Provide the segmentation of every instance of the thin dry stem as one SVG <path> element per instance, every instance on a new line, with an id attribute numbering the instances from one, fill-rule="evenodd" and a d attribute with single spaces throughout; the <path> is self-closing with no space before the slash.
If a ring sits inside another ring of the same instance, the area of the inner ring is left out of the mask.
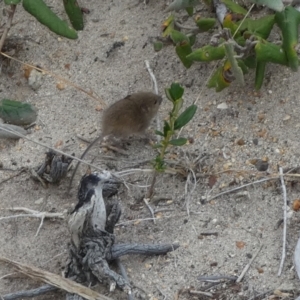
<path id="1" fill-rule="evenodd" d="M 149 210 L 152 217 L 153 223 L 156 224 L 156 220 L 153 208 L 149 205 L 149 200 L 151 199 L 147 198 L 144 198 L 143 200 L 148 209 Z"/>
<path id="2" fill-rule="evenodd" d="M 266 178 L 249 183 L 243 185 L 226 191 L 222 192 L 211 197 L 207 199 L 206 200 L 206 201 L 210 201 L 221 196 L 244 188 L 251 185 L 256 185 L 254 184 L 260 183 L 271 180 L 278 179 L 278 176 L 271 177 L 267 178 Z"/>
<path id="3" fill-rule="evenodd" d="M 280 276 L 282 272 L 283 267 L 286 255 L 286 242 L 287 224 L 287 195 L 285 183 L 284 184 L 283 171 L 281 167 L 279 169 L 281 183 L 283 194 L 284 207 L 283 208 L 284 214 L 283 221 L 284 219 L 283 228 L 283 241 L 282 252 L 282 256 L 278 272 L 278 274 L 276 275 Z"/>
<path id="4" fill-rule="evenodd" d="M 236 283 L 237 283 L 241 282 L 244 276 L 257 256 L 261 250 L 263 246 L 263 244 L 261 244 L 261 245 L 250 261 L 245 267 L 239 277 L 237 278 Z"/>
<path id="5" fill-rule="evenodd" d="M 23 168 L 16 173 L 17 174 L 12 175 L 5 179 L 0 182 L 0 185 L 18 176 L 27 170 L 24 168 Z"/>
<path id="6" fill-rule="evenodd" d="M 146 67 L 149 73 L 152 80 L 154 86 L 154 90 L 157 95 L 158 95 L 158 90 L 157 81 L 155 76 L 150 66 L 150 64 L 148 60 L 145 60 Z M 158 131 L 161 131 L 161 122 L 158 114 L 156 114 L 156 127 Z M 157 135 L 157 141 L 160 142 L 161 140 L 161 136 Z"/>
<path id="7" fill-rule="evenodd" d="M 46 271 L 40 269 L 36 267 L 20 263 L 9 259 L 5 257 L 0 257 L 0 261 L 7 263 L 13 266 L 20 272 L 36 280 L 44 282 L 53 286 L 64 290 L 68 292 L 68 293 L 77 294 L 86 299 L 91 300 L 96 300 L 94 299 L 103 300 L 112 300 L 111 298 L 107 297 L 96 292 L 84 286 L 73 281 L 53 273 Z"/>
<path id="8" fill-rule="evenodd" d="M 190 216 L 190 211 L 189 207 L 190 203 L 190 199 L 193 193 L 194 192 L 197 185 L 197 181 L 196 176 L 193 170 L 191 169 L 189 169 L 189 174 L 188 174 L 185 186 L 185 193 L 186 203 L 187 215 Z M 193 177 L 193 186 L 190 192 L 188 189 L 188 187 L 191 183 L 192 184 L 191 180 L 191 176 Z"/>
<path id="9" fill-rule="evenodd" d="M 105 102 L 98 96 L 98 98 L 94 96 L 95 92 L 89 92 L 85 90 L 79 86 L 68 80 L 45 69 L 37 67 L 33 65 L 26 63 L 23 62 L 5 53 L 1 52 L 0 53 L 0 54 L 8 58 L 28 67 L 35 69 L 39 71 L 47 74 L 69 85 L 82 92 L 86 94 L 90 97 L 100 102 L 104 107 L 107 106 Z"/>
<path id="10" fill-rule="evenodd" d="M 57 213 L 41 212 L 33 210 L 23 207 L 13 207 L 15 208 L 10 208 L 6 210 L 19 211 L 23 211 L 27 213 L 25 214 L 21 214 L 8 216 L 4 217 L 0 217 L 0 221 L 5 220 L 13 219 L 17 218 L 24 217 L 40 218 L 41 220 L 40 224 L 38 228 L 35 236 L 38 236 L 40 230 L 43 224 L 44 219 L 47 218 L 57 218 L 64 219 L 64 215 L 61 213 Z"/>
<path id="11" fill-rule="evenodd" d="M 68 154 L 62 151 L 51 147 L 47 145 L 29 138 L 28 137 L 13 130 L 4 128 L 1 128 L 1 130 L 2 130 L 13 133 L 21 138 L 25 139 L 31 142 L 46 148 L 51 150 L 55 152 L 65 156 L 71 158 L 84 164 L 92 167 L 96 169 L 97 170 L 101 171 L 102 169 L 81 159 L 74 156 Z"/>

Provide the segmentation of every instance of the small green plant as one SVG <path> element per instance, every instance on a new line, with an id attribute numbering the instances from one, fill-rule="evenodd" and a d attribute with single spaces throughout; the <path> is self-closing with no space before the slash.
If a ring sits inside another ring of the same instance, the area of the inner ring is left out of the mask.
<path id="1" fill-rule="evenodd" d="M 221 33 L 213 34 L 213 30 L 217 21 L 216 18 L 205 18 L 195 15 L 194 19 L 196 27 L 192 28 L 186 27 L 175 20 L 174 14 L 171 14 L 163 24 L 163 37 L 169 37 L 175 46 L 175 50 L 180 60 L 186 68 L 190 68 L 194 62 L 199 62 L 222 61 L 221 65 L 214 73 L 211 77 L 208 83 L 208 87 L 215 88 L 218 92 L 229 86 L 233 80 L 237 80 L 240 84 L 244 85 L 244 76 L 251 68 L 255 69 L 255 88 L 260 89 L 262 85 L 265 73 L 267 63 L 273 63 L 290 67 L 294 71 L 298 71 L 299 61 L 296 46 L 298 42 L 298 28 L 300 21 L 300 12 L 291 6 L 284 7 L 281 0 L 253 0 L 254 3 L 267 5 L 277 12 L 257 19 L 246 17 L 248 11 L 231 0 L 222 0 L 220 2 L 223 7 L 223 12 L 222 16 L 218 15 L 218 19 L 222 21 L 223 29 Z M 174 10 L 185 9 L 190 16 L 193 16 L 194 8 L 200 0 L 176 0 L 169 5 L 168 11 Z M 206 31 L 211 31 L 213 35 L 210 44 L 197 49 L 193 49 L 197 34 Z M 276 23 L 282 34 L 282 41 L 281 45 L 276 44 L 268 40 L 270 33 Z M 212 5 L 212 0 L 202 0 L 207 4 Z M 156 44 L 154 49 L 159 49 Z"/>
<path id="2" fill-rule="evenodd" d="M 158 135 L 162 137 L 162 140 L 155 145 L 159 152 L 159 155 L 156 157 L 154 167 L 155 171 L 160 172 L 165 171 L 165 166 L 164 157 L 167 152 L 167 148 L 171 146 L 184 146 L 187 142 L 187 138 L 173 138 L 176 132 L 183 128 L 194 116 L 198 107 L 194 104 L 193 104 L 185 109 L 181 114 L 180 112 L 183 105 L 183 97 L 184 89 L 177 83 L 172 83 L 171 87 L 166 89 L 165 92 L 167 97 L 171 102 L 173 106 L 171 111 L 169 115 L 169 120 L 164 121 L 163 132 L 159 131 L 154 132 Z"/>
<path id="3" fill-rule="evenodd" d="M 188 123 L 194 116 L 198 107 L 194 104 L 193 104 L 188 107 L 182 112 L 183 102 L 184 102 L 182 97 L 184 92 L 183 88 L 180 84 L 176 83 L 172 83 L 170 88 L 165 89 L 166 96 L 173 106 L 168 119 L 164 121 L 163 131 L 155 131 L 156 134 L 161 137 L 160 141 L 156 143 L 155 148 L 157 148 L 159 152 L 154 161 L 154 173 L 153 178 L 150 189 L 148 191 L 146 198 L 150 199 L 153 194 L 157 174 L 165 171 L 166 167 L 165 160 L 165 156 L 169 147 L 172 146 L 184 146 L 187 142 L 187 138 L 174 138 L 174 135 Z"/>

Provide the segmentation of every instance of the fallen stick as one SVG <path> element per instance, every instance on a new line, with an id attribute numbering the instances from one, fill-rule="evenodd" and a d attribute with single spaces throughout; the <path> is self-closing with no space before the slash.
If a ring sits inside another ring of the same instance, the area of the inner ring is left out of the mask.
<path id="1" fill-rule="evenodd" d="M 42 281 L 55 287 L 63 290 L 69 293 L 76 294 L 86 299 L 91 300 L 113 300 L 113 299 L 100 294 L 99 293 L 88 288 L 69 279 L 63 277 L 59 275 L 40 269 L 36 267 L 20 263 L 9 259 L 5 257 L 0 257 L 0 261 L 7 263 L 13 266 L 20 272 L 36 280 Z"/>
<path id="2" fill-rule="evenodd" d="M 281 183 L 283 194 L 284 208 L 283 206 L 284 213 L 283 222 L 284 220 L 283 227 L 283 241 L 282 252 L 282 256 L 278 272 L 278 277 L 281 275 L 285 259 L 286 255 L 286 241 L 287 223 L 287 195 L 285 183 L 284 184 L 283 171 L 281 167 L 279 169 Z"/>
<path id="3" fill-rule="evenodd" d="M 30 298 L 45 294 L 46 293 L 57 290 L 58 289 L 54 286 L 47 284 L 35 289 L 28 290 L 22 291 L 17 292 L 8 294 L 1 296 L 0 297 L 1 300 L 15 300 L 21 298 Z"/>
<path id="4" fill-rule="evenodd" d="M 250 267 L 252 263 L 255 259 L 259 253 L 263 246 L 263 244 L 261 244 L 260 248 L 258 250 L 255 254 L 250 261 L 243 270 L 239 277 L 237 278 L 236 283 L 237 283 L 241 282 L 244 276 Z"/>
<path id="5" fill-rule="evenodd" d="M 18 211 L 23 211 L 27 213 L 28 214 L 21 214 L 8 216 L 4 217 L 0 217 L 0 221 L 5 220 L 13 219 L 21 217 L 26 217 L 39 218 L 41 219 L 40 224 L 38 228 L 35 236 L 38 236 L 40 230 L 43 224 L 45 218 L 57 218 L 64 219 L 64 214 L 62 213 L 56 213 L 42 212 L 34 210 L 29 209 L 24 207 L 13 207 L 15 208 L 10 208 L 7 210 Z"/>

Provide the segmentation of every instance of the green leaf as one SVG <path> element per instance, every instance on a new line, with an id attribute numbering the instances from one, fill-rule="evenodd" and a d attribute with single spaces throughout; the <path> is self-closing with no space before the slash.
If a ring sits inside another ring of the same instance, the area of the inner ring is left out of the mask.
<path id="1" fill-rule="evenodd" d="M 248 57 L 243 59 L 244 64 L 249 68 L 253 68 L 252 69 L 256 68 L 256 57 L 253 55 L 252 55 Z"/>
<path id="2" fill-rule="evenodd" d="M 162 36 L 164 37 L 168 37 L 174 29 L 174 15 L 170 15 L 167 20 L 164 21 L 162 25 L 162 29 L 163 31 Z"/>
<path id="3" fill-rule="evenodd" d="M 231 33 L 231 34 L 235 36 L 235 39 L 239 37 L 240 33 L 238 30 L 238 26 L 236 22 L 234 21 L 234 17 L 233 13 L 227 13 L 224 18 L 222 24 L 224 28 L 226 28 L 230 29 Z"/>
<path id="4" fill-rule="evenodd" d="M 264 39 L 267 39 L 275 23 L 275 16 L 273 15 L 268 15 L 261 18 L 255 20 L 253 19 L 248 18 L 243 21 L 241 25 L 239 30 L 242 32 L 247 30 L 248 32 L 249 30 L 249 35 L 256 35 Z"/>
<path id="5" fill-rule="evenodd" d="M 37 112 L 36 110 L 31 104 L 27 103 L 23 103 L 18 101 L 6 99 L 2 99 L 0 102 L 0 118 L 2 118 L 4 122 L 16 125 L 28 125 L 34 122 L 37 118 Z"/>
<path id="6" fill-rule="evenodd" d="M 77 33 L 74 29 L 69 27 L 67 23 L 62 20 L 41 0 L 23 0 L 23 6 L 26 11 L 32 15 L 42 24 L 48 27 L 52 31 L 57 34 L 71 39 L 77 39 Z"/>
<path id="7" fill-rule="evenodd" d="M 208 62 L 221 59 L 224 58 L 225 54 L 225 49 L 224 45 L 219 45 L 221 46 L 216 47 L 209 45 L 207 45 L 194 51 L 190 54 L 187 57 L 187 59 L 195 61 Z"/>
<path id="8" fill-rule="evenodd" d="M 194 11 L 193 7 L 186 7 L 186 10 L 189 16 L 191 17 L 193 15 Z"/>
<path id="9" fill-rule="evenodd" d="M 165 170 L 164 161 L 160 156 L 157 156 L 154 161 L 154 167 L 156 171 L 163 172 Z"/>
<path id="10" fill-rule="evenodd" d="M 177 138 L 179 139 L 174 139 L 170 141 L 169 140 L 169 144 L 176 146 L 181 146 L 186 144 L 187 143 L 187 139 L 185 138 Z"/>
<path id="11" fill-rule="evenodd" d="M 186 41 L 183 41 L 176 46 L 175 50 L 178 56 L 183 64 L 186 68 L 190 68 L 193 63 L 193 61 L 187 58 L 187 54 L 188 55 L 192 53 L 192 49 L 190 43 Z"/>
<path id="12" fill-rule="evenodd" d="M 195 43 L 196 39 L 196 35 L 193 35 L 189 36 L 189 42 L 192 47 Z"/>
<path id="13" fill-rule="evenodd" d="M 261 5 L 265 5 L 271 9 L 272 9 L 279 12 L 284 10 L 284 6 L 281 0 L 251 0 L 251 2 Z"/>
<path id="14" fill-rule="evenodd" d="M 255 78 L 255 89 L 258 90 L 261 88 L 263 81 L 265 73 L 266 62 L 262 61 L 264 62 L 257 62 Z"/>
<path id="15" fill-rule="evenodd" d="M 201 17 L 195 20 L 196 24 L 200 30 L 200 32 L 205 32 L 209 30 L 215 26 L 216 20 L 217 19 L 211 18 L 201 18 Z"/>
<path id="16" fill-rule="evenodd" d="M 243 60 L 239 59 L 238 61 L 237 59 L 238 64 L 241 69 L 243 73 L 243 74 L 247 74 L 249 70 L 248 71 L 248 66 L 245 64 Z"/>
<path id="17" fill-rule="evenodd" d="M 184 88 L 182 88 L 182 86 L 178 83 L 173 83 L 171 84 L 170 93 L 171 97 L 174 101 L 178 99 L 182 98 L 184 92 Z"/>
<path id="18" fill-rule="evenodd" d="M 163 43 L 159 41 L 157 41 L 153 43 L 154 50 L 157 52 L 161 50 L 163 47 Z"/>
<path id="19" fill-rule="evenodd" d="M 4 0 L 5 4 L 8 5 L 16 5 L 20 3 L 22 1 L 20 0 Z"/>
<path id="20" fill-rule="evenodd" d="M 155 130 L 155 134 L 160 136 L 164 136 L 164 135 L 161 131 Z"/>
<path id="21" fill-rule="evenodd" d="M 236 53 L 234 51 L 234 46 L 232 42 L 228 41 L 224 43 L 227 59 L 230 63 L 231 67 L 231 71 L 233 74 L 238 83 L 242 85 L 245 85 L 244 79 L 243 72 L 237 61 L 236 57 Z"/>
<path id="22" fill-rule="evenodd" d="M 265 41 L 260 41 L 256 44 L 255 48 L 256 58 L 257 62 L 270 62 L 283 65 L 288 65 L 287 57 L 284 50 L 283 50 L 281 46 Z"/>
<path id="23" fill-rule="evenodd" d="M 219 92 L 230 85 L 230 82 L 225 79 L 224 74 L 228 67 L 229 66 L 225 66 L 229 63 L 226 61 L 223 66 L 220 66 L 214 73 L 211 77 L 207 85 L 210 88 L 214 87 L 217 92 Z"/>
<path id="24" fill-rule="evenodd" d="M 67 14 L 72 25 L 75 30 L 83 30 L 84 27 L 83 16 L 81 9 L 78 4 L 77 0 L 63 0 L 64 7 Z"/>
<path id="25" fill-rule="evenodd" d="M 228 9 L 234 13 L 245 15 L 247 14 L 247 10 L 242 7 L 231 0 L 221 0 L 221 2 L 225 4 L 228 8 Z M 274 0 L 270 0 L 272 1 Z"/>
<path id="26" fill-rule="evenodd" d="M 193 104 L 193 105 L 190 106 L 182 113 L 180 115 L 176 120 L 174 124 L 174 130 L 177 130 L 183 127 L 184 126 L 192 119 L 196 112 L 197 108 L 197 106 Z"/>
<path id="27" fill-rule="evenodd" d="M 275 20 L 278 26 L 282 32 L 282 47 L 287 57 L 289 67 L 294 71 L 298 71 L 299 62 L 298 55 L 296 49 L 298 42 L 298 30 L 300 19 L 300 13 L 296 9 L 291 6 L 287 6 L 284 11 L 275 13 Z"/>
<path id="28" fill-rule="evenodd" d="M 181 32 L 176 30 L 172 30 L 170 34 L 170 38 L 171 38 L 174 44 L 177 44 L 184 41 L 189 41 L 189 39 L 186 35 Z"/>

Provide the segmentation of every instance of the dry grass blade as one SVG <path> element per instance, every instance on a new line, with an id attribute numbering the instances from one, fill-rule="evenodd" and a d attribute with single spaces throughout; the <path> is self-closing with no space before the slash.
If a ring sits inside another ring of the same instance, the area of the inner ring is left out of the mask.
<path id="1" fill-rule="evenodd" d="M 35 267 L 13 261 L 9 259 L 4 257 L 0 257 L 0 261 L 5 262 L 9 264 L 14 266 L 18 271 L 34 279 L 39 280 L 56 287 L 64 290 L 68 292 L 68 293 L 77 294 L 86 299 L 91 300 L 113 300 L 113 299 L 100 294 L 82 285 L 56 274 L 48 272 Z"/>
<path id="2" fill-rule="evenodd" d="M 19 63 L 20 63 L 25 66 L 29 67 L 41 72 L 48 74 L 53 77 L 65 83 L 86 94 L 90 97 L 99 102 L 106 107 L 106 104 L 99 96 L 97 97 L 94 96 L 95 92 L 89 91 L 86 90 L 75 84 L 69 80 L 62 77 L 53 73 L 52 72 L 42 68 L 26 63 L 22 62 L 22 61 L 15 58 L 5 53 L 1 52 L 0 53 L 1 55 Z"/>

